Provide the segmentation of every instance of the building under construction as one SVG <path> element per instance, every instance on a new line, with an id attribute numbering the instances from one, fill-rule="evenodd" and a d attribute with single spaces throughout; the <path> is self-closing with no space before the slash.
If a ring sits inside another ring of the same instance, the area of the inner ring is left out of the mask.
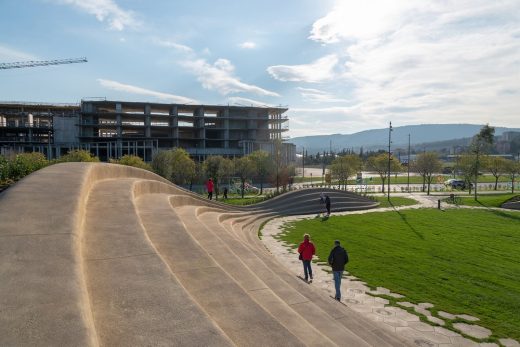
<path id="1" fill-rule="evenodd" d="M 191 156 L 200 161 L 209 155 L 220 155 L 228 157 L 243 156 L 260 149 L 273 153 L 275 140 L 284 140 L 284 132 L 288 131 L 288 119 L 284 114 L 288 108 L 273 107 L 167 104 L 157 103 L 98 100 L 82 100 L 81 104 L 72 105 L 17 103 L 0 103 L 0 147 L 3 153 L 10 151 L 18 152 L 37 151 L 44 153 L 48 158 L 58 157 L 73 149 L 85 149 L 104 160 L 119 158 L 126 154 L 137 155 L 149 162 L 157 151 L 177 147 L 186 149 Z M 281 148 L 284 161 L 291 162 L 295 160 L 295 145 L 284 142 Z"/>

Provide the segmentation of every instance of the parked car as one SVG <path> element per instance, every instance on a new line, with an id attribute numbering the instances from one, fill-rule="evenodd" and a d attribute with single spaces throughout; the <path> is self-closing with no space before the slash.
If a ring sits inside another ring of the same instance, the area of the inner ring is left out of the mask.
<path id="1" fill-rule="evenodd" d="M 466 189 L 466 183 L 464 180 L 456 179 L 450 179 L 444 182 L 445 186 L 450 187 L 453 189 L 459 189 L 463 190 Z M 470 187 L 474 186 L 471 183 L 470 182 Z"/>

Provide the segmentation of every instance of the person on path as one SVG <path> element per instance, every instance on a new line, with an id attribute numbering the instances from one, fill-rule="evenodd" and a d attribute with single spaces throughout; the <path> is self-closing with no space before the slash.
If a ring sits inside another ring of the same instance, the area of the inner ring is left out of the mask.
<path id="1" fill-rule="evenodd" d="M 329 196 L 330 195 L 325 195 L 325 202 L 327 213 L 327 217 L 330 216 L 331 210 L 331 200 Z"/>
<path id="2" fill-rule="evenodd" d="M 298 252 L 303 263 L 305 281 L 312 282 L 313 278 L 312 268 L 311 265 L 311 261 L 316 250 L 314 244 L 310 240 L 309 234 L 304 234 L 304 241 L 300 243 L 298 248 Z M 310 276 L 310 281 L 308 280 Z"/>
<path id="3" fill-rule="evenodd" d="M 333 277 L 335 284 L 335 299 L 339 301 L 341 300 L 341 281 L 342 277 L 345 267 L 349 260 L 347 251 L 342 247 L 340 245 L 340 241 L 335 239 L 334 243 L 334 247 L 331 251 L 328 260 L 329 265 L 331 265 L 333 273 Z"/>
<path id="4" fill-rule="evenodd" d="M 206 186 L 208 194 L 208 199 L 211 200 L 212 200 L 213 192 L 214 188 L 214 184 L 212 178 L 209 178 L 206 184 Z"/>
<path id="5" fill-rule="evenodd" d="M 320 195 L 320 203 L 324 203 L 325 201 L 325 197 L 324 192 L 321 192 Z"/>
<path id="6" fill-rule="evenodd" d="M 228 195 L 226 194 L 228 194 L 228 190 L 227 186 L 225 187 L 224 188 L 223 193 L 223 197 L 224 199 L 228 199 Z"/>

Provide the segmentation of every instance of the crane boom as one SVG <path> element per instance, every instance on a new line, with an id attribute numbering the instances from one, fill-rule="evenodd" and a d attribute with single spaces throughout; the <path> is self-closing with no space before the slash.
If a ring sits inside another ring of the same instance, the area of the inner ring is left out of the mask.
<path id="1" fill-rule="evenodd" d="M 19 68 L 32 67 L 52 65 L 68 64 L 77 63 L 82 63 L 87 62 L 86 56 L 81 58 L 63 59 L 58 60 L 36 61 L 15 62 L 11 63 L 0 63 L 0 69 L 10 69 Z"/>

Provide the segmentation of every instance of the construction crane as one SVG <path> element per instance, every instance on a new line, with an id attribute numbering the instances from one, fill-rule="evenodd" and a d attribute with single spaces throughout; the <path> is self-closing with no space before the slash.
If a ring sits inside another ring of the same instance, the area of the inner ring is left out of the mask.
<path id="1" fill-rule="evenodd" d="M 81 58 L 63 59 L 58 60 L 36 61 L 15 62 L 9 63 L 0 63 L 0 69 L 10 69 L 19 68 L 32 67 L 52 65 L 68 64 L 79 63 L 83 63 L 87 62 L 86 56 Z"/>

